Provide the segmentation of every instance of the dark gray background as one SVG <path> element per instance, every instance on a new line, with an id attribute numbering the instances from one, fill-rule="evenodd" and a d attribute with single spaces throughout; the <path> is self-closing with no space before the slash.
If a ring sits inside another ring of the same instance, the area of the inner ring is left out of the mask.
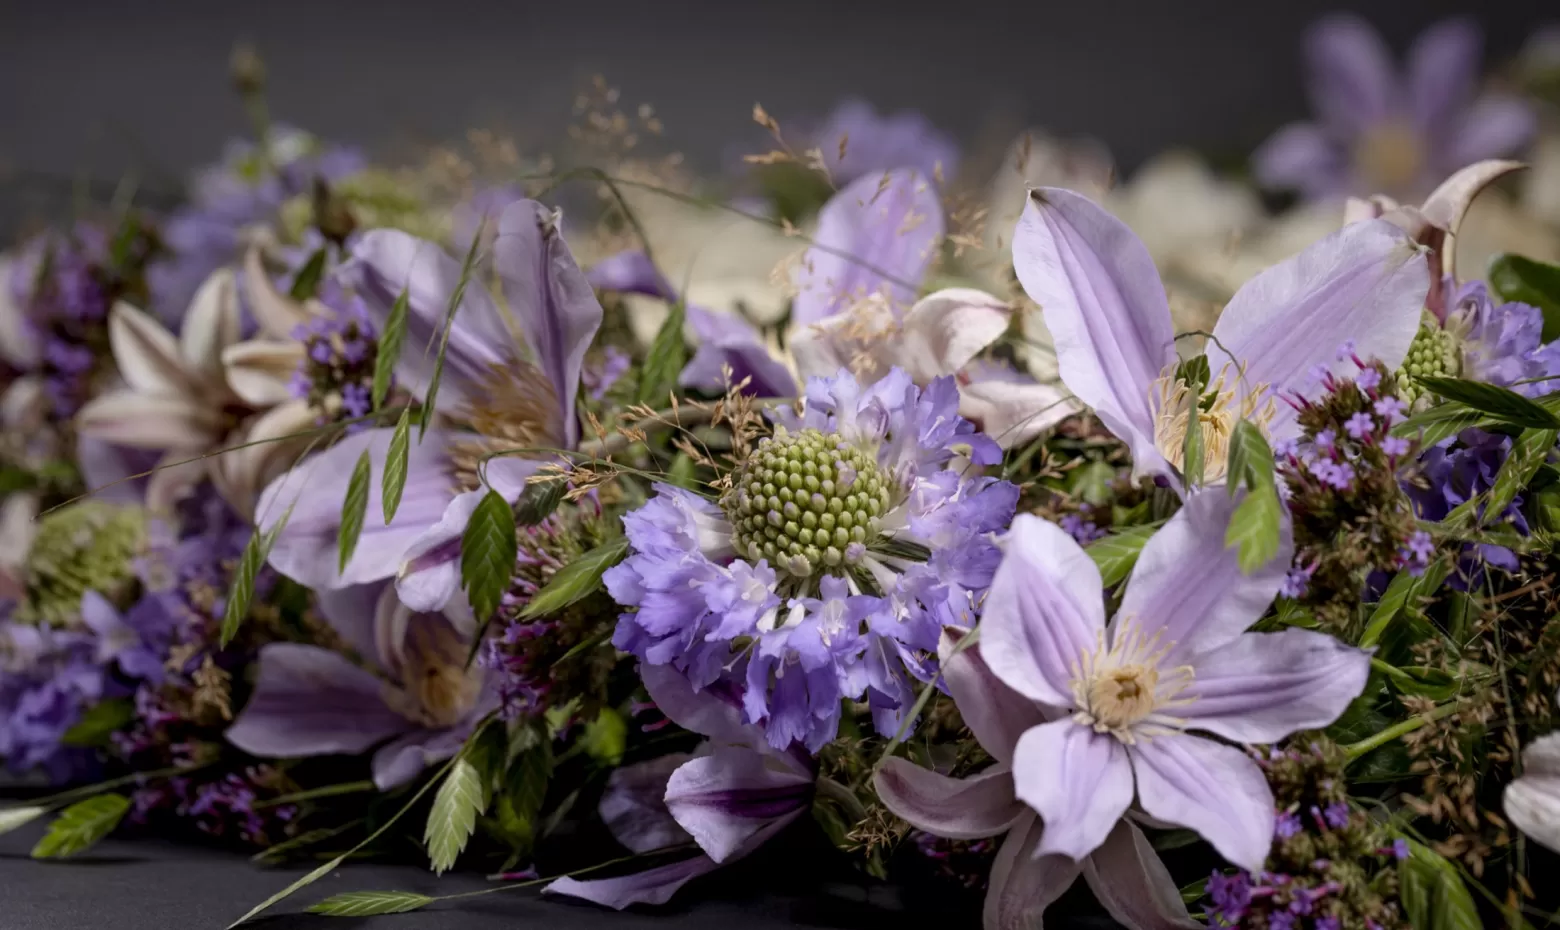
<path id="1" fill-rule="evenodd" d="M 17 213 L 15 187 L 31 183 L 29 207 L 41 201 L 44 179 L 95 178 L 108 184 L 133 166 L 154 190 L 216 156 L 222 142 L 246 125 L 226 80 L 226 61 L 233 39 L 256 42 L 270 64 L 274 115 L 383 154 L 456 138 L 475 125 L 500 128 L 544 146 L 566 125 L 574 92 L 591 74 L 604 73 L 631 101 L 654 103 L 676 143 L 696 164 L 713 169 L 734 138 L 753 131 L 747 116 L 755 99 L 783 118 L 824 111 L 843 94 L 859 94 L 886 108 L 917 107 L 964 141 L 1029 124 L 1100 138 L 1127 168 L 1166 146 L 1185 144 L 1236 154 L 1247 151 L 1276 126 L 1305 112 L 1296 44 L 1306 22 L 1343 4 L 1236 0 L 1031 0 L 1021 3 L 931 3 L 924 0 L 766 0 L 744 3 L 677 0 L 595 0 L 568 2 L 453 0 L 259 0 L 247 3 L 180 0 L 41 2 L 0 1 L 0 167 L 10 168 L 8 215 Z M 1373 21 L 1399 50 L 1426 24 L 1453 13 L 1474 12 L 1486 27 L 1491 60 L 1509 57 L 1537 25 L 1560 17 L 1552 0 L 1494 0 L 1480 4 L 1442 0 L 1360 0 L 1349 6 Z"/>

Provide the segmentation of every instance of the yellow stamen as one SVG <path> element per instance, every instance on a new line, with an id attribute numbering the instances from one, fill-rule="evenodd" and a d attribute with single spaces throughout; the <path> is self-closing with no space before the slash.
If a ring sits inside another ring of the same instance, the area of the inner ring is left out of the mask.
<path id="1" fill-rule="evenodd" d="M 1160 633 L 1145 637 L 1128 618 L 1118 618 L 1112 641 L 1107 643 L 1105 631 L 1100 633 L 1095 650 L 1088 652 L 1072 670 L 1072 692 L 1078 710 L 1073 719 L 1103 734 L 1108 733 L 1127 745 L 1164 733 L 1179 730 L 1181 720 L 1163 715 L 1162 711 L 1188 704 L 1190 700 L 1177 697 L 1193 682 L 1193 670 L 1188 666 L 1162 667 L 1171 645 L 1159 647 Z"/>
<path id="2" fill-rule="evenodd" d="M 1276 402 L 1267 384 L 1256 385 L 1243 393 L 1230 384 L 1227 367 L 1202 394 L 1213 394 L 1212 402 L 1203 410 L 1202 397 L 1193 397 L 1191 387 L 1170 368 L 1156 380 L 1150 392 L 1155 416 L 1155 447 L 1172 465 L 1180 469 L 1185 459 L 1185 446 L 1191 412 L 1195 405 L 1202 442 L 1203 471 L 1201 475 L 1184 477 L 1197 484 L 1217 482 L 1225 477 L 1231 437 L 1238 421 L 1250 420 L 1267 438 L 1270 424 L 1276 414 Z"/>
<path id="3" fill-rule="evenodd" d="M 455 484 L 460 491 L 478 488 L 478 472 L 482 462 L 490 453 L 516 449 L 562 448 L 563 431 L 558 400 L 553 386 L 535 365 L 515 359 L 506 366 L 494 365 L 458 418 L 482 438 L 464 438 L 452 444 L 452 459 Z M 546 454 L 539 452 L 529 457 L 539 457 Z"/>

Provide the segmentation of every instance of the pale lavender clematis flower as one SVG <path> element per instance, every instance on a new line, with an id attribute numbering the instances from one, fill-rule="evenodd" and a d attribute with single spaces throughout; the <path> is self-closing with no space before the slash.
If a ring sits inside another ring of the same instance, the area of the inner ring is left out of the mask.
<path id="1" fill-rule="evenodd" d="M 832 177 L 841 184 L 871 173 L 903 168 L 914 168 L 929 176 L 951 177 L 957 168 L 960 152 L 956 143 L 932 124 L 923 114 L 910 110 L 889 114 L 879 114 L 870 102 L 857 98 L 847 98 L 839 103 L 824 121 L 807 129 L 805 147 L 817 147 Z"/>
<path id="2" fill-rule="evenodd" d="M 1384 193 L 1400 198 L 1421 195 L 1454 170 L 1477 161 L 1516 154 L 1529 142 L 1537 126 L 1534 112 L 1521 98 L 1492 93 L 1478 95 L 1482 36 L 1476 23 L 1466 17 L 1444 21 L 1423 32 L 1408 55 L 1406 73 L 1399 74 L 1378 34 L 1358 16 L 1338 15 L 1323 19 L 1310 29 L 1303 40 L 1310 94 L 1318 120 L 1286 126 L 1267 141 L 1253 156 L 1257 177 L 1269 187 L 1296 189 L 1308 196 Z"/>
<path id="3" fill-rule="evenodd" d="M 996 764 L 970 777 L 954 779 L 895 756 L 887 759 L 873 781 L 880 798 L 894 813 L 918 828 L 943 838 L 968 839 L 1005 835 L 989 880 L 984 912 L 985 930 L 1039 926 L 1044 910 L 1073 884 L 1080 872 L 1110 915 L 1132 930 L 1163 930 L 1200 927 L 1189 915 L 1177 887 L 1140 829 L 1126 819 L 1116 824 L 1100 847 L 1078 862 L 1066 856 L 1037 854 L 1043 828 L 1034 811 L 1016 796 L 1012 766 L 1015 750 L 1023 733 L 1056 717 L 1004 684 L 992 672 L 976 648 L 957 650 L 955 631 L 945 630 L 939 650 L 943 678 L 966 724 Z"/>
<path id="4" fill-rule="evenodd" d="M 320 593 L 319 607 L 327 622 L 363 660 L 362 666 L 336 652 L 316 646 L 276 642 L 262 648 L 253 694 L 225 735 L 229 742 L 254 756 L 276 758 L 363 753 L 377 746 L 371 765 L 376 786 L 385 791 L 415 778 L 429 764 L 454 756 L 480 720 L 498 706 L 498 695 L 485 669 L 465 666 L 473 630 L 468 618 L 414 612 L 400 602 L 392 585 L 379 583 Z"/>
<path id="5" fill-rule="evenodd" d="M 488 454 L 512 450 L 573 449 L 581 434 L 575 406 L 585 354 L 602 320 L 602 309 L 559 232 L 560 215 L 531 200 L 520 200 L 500 212 L 489 265 L 481 265 L 466 288 L 450 329 L 436 406 L 445 419 L 474 432 L 440 431 L 415 444 L 402 506 L 389 528 L 370 518 L 358 551 L 345 574 L 335 572 L 334 558 L 319 558 L 339 523 L 340 502 L 357 453 L 333 448 L 315 459 L 332 458 L 304 488 L 292 517 L 272 551 L 272 563 L 294 579 L 314 588 L 364 583 L 396 575 L 402 599 L 416 610 L 441 610 L 458 591 L 459 539 L 475 506 L 490 488 L 513 502 L 547 454 L 540 451 L 491 458 L 478 469 L 476 463 Z M 427 347 L 438 344 L 450 300 L 461 276 L 461 265 L 437 245 L 398 230 L 380 229 L 364 233 L 339 271 L 340 282 L 355 292 L 381 331 L 401 291 L 407 292 L 407 330 L 395 375 L 412 393 L 426 394 L 436 357 Z M 379 476 L 390 430 L 361 433 L 371 437 Z M 490 270 L 502 288 L 503 307 L 481 282 Z M 267 519 L 275 521 L 289 504 L 279 496 Z M 375 480 L 368 509 L 377 512 Z M 452 486 L 472 489 L 455 495 Z"/>
<path id="6" fill-rule="evenodd" d="M 1380 218 L 1350 225 L 1248 281 L 1225 306 L 1206 349 L 1216 402 L 1198 414 L 1206 460 L 1203 475 L 1187 476 L 1193 484 L 1221 482 L 1225 473 L 1229 437 L 1238 418 L 1254 421 L 1272 444 L 1299 436 L 1294 407 L 1284 399 L 1315 395 L 1322 389 L 1314 374 L 1322 368 L 1346 376 L 1355 363 L 1339 357 L 1338 347 L 1351 341 L 1359 358 L 1377 358 L 1391 368 L 1402 362 L 1416 332 L 1431 279 L 1426 257 L 1401 229 Z M 1059 188 L 1033 189 L 1014 236 L 1014 269 L 1027 294 L 1041 306 L 1055 343 L 1061 380 L 1132 450 L 1136 473 L 1179 477 L 1187 431 L 1187 384 L 1176 376 L 1178 357 L 1166 293 L 1146 248 L 1127 227 L 1085 197 Z"/>
<path id="7" fill-rule="evenodd" d="M 1540 738 L 1522 750 L 1523 774 L 1506 787 L 1503 803 L 1504 810 L 1514 826 L 1543 846 L 1560 854 L 1560 731 Z"/>
<path id="8" fill-rule="evenodd" d="M 638 854 L 694 842 L 702 852 L 687 859 L 629 875 L 597 880 L 558 879 L 543 889 L 620 909 L 636 903 L 663 904 L 686 882 L 755 851 L 810 808 L 816 775 L 816 764 L 801 751 L 774 751 L 757 728 L 743 723 L 739 703 L 709 689 L 695 691 L 684 676 L 666 666 L 641 665 L 644 686 L 662 713 L 678 726 L 710 738 L 693 756 L 665 757 L 616 771 L 601 804 L 601 816 L 620 843 Z"/>
<path id="9" fill-rule="evenodd" d="M 1037 812 L 1045 825 L 1035 851 L 1083 860 L 1105 842 L 1135 799 L 1148 818 L 1197 831 L 1228 861 L 1253 873 L 1262 867 L 1272 842 L 1275 816 L 1272 793 L 1259 766 L 1240 749 L 1189 731 L 1243 743 L 1273 743 L 1296 731 L 1327 726 L 1362 692 L 1369 672 L 1369 654 L 1320 633 L 1293 628 L 1274 633 L 1244 633 L 1265 611 L 1285 580 L 1293 549 L 1286 527 L 1277 557 L 1250 576 L 1242 573 L 1224 535 L 1237 500 L 1220 489 L 1197 493 L 1144 547 L 1115 618 L 1107 625 L 1099 571 L 1083 549 L 1060 527 L 1026 514 L 1016 518 L 984 609 L 979 649 L 994 675 L 1015 692 L 1066 715 L 1026 729 L 1017 740 L 1011 757 L 1016 796 Z"/>

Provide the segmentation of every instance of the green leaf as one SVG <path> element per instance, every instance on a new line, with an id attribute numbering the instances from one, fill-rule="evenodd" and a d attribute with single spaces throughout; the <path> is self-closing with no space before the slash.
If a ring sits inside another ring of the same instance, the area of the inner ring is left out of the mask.
<path id="1" fill-rule="evenodd" d="M 605 572 L 622 560 L 627 551 L 628 541 L 621 537 L 605 543 L 584 554 L 555 573 L 552 579 L 532 597 L 520 615 L 527 619 L 552 613 L 579 601 L 597 589 Z"/>
<path id="2" fill-rule="evenodd" d="M 441 331 L 440 341 L 428 387 L 420 414 L 419 429 L 420 442 L 432 420 L 454 318 L 473 273 L 480 244 L 486 228 L 485 216 L 468 249 L 456 286 L 451 293 Z"/>
<path id="3" fill-rule="evenodd" d="M 1480 411 L 1456 402 L 1448 401 L 1410 417 L 1392 428 L 1392 435 L 1407 439 L 1419 439 L 1424 447 L 1432 446 L 1468 428 L 1494 425 L 1494 421 Z"/>
<path id="4" fill-rule="evenodd" d="M 667 478 L 670 483 L 692 491 L 698 491 L 698 482 L 696 478 L 696 466 L 694 460 L 685 452 L 679 452 L 668 469 Z"/>
<path id="5" fill-rule="evenodd" d="M 382 481 L 382 509 L 385 525 L 393 520 L 401 501 L 408 473 L 410 408 L 405 408 L 402 412 L 389 443 Z"/>
<path id="6" fill-rule="evenodd" d="M 1372 666 L 1382 672 L 1385 676 L 1400 693 L 1428 698 L 1438 703 L 1447 701 L 1461 691 L 1463 682 L 1446 671 L 1425 667 L 1398 668 L 1380 660 L 1373 660 Z"/>
<path id="7" fill-rule="evenodd" d="M 1157 527 L 1152 524 L 1131 527 L 1104 537 L 1088 545 L 1085 550 L 1099 568 L 1104 586 L 1111 587 L 1125 580 L 1131 572 L 1143 548 L 1154 533 Z"/>
<path id="8" fill-rule="evenodd" d="M 1494 257 L 1488 267 L 1487 280 L 1492 289 L 1506 302 L 1524 303 L 1538 308 L 1543 316 L 1542 341 L 1546 343 L 1560 337 L 1560 266 L 1550 264 L 1511 254 L 1502 254 Z"/>
<path id="9" fill-rule="evenodd" d="M 1481 930 L 1483 925 L 1474 902 L 1455 866 L 1434 851 L 1413 840 L 1407 840 L 1411 855 L 1399 865 L 1400 897 L 1405 913 L 1415 930 Z"/>
<path id="10" fill-rule="evenodd" d="M 1560 417 L 1534 401 L 1508 388 L 1486 383 L 1452 378 L 1423 377 L 1416 380 L 1438 395 L 1489 415 L 1499 421 L 1515 426 L 1543 429 L 1560 429 Z"/>
<path id="11" fill-rule="evenodd" d="M 510 582 L 516 565 L 517 547 L 515 519 L 509 503 L 498 493 L 490 490 L 486 493 L 473 512 L 461 539 L 461 579 L 478 620 L 486 621 L 495 613 Z"/>
<path id="12" fill-rule="evenodd" d="M 596 718 L 585 726 L 581 741 L 586 753 L 597 762 L 607 766 L 617 766 L 626 748 L 628 726 L 623 716 L 611 707 L 602 709 Z"/>
<path id="13" fill-rule="evenodd" d="M 1560 433 L 1555 430 L 1526 429 L 1515 441 L 1508 456 L 1487 493 L 1482 522 L 1499 522 L 1506 509 L 1520 492 L 1526 487 L 1554 449 Z"/>
<path id="14" fill-rule="evenodd" d="M 1283 507 L 1274 486 L 1250 490 L 1234 511 L 1225 536 L 1225 547 L 1237 547 L 1237 561 L 1242 572 L 1249 575 L 1260 569 L 1277 555 L 1281 538 Z"/>
<path id="15" fill-rule="evenodd" d="M 66 731 L 61 740 L 65 745 L 80 747 L 100 747 L 107 744 L 112 734 L 129 724 L 135 715 L 133 703 L 129 697 L 101 701 L 88 708 L 73 726 Z"/>
<path id="16" fill-rule="evenodd" d="M 123 795 L 110 793 L 95 796 L 67 807 L 51 824 L 46 834 L 31 851 L 32 858 L 61 858 L 71 856 L 90 848 L 106 836 L 118 825 L 129 809 L 131 801 Z"/>
<path id="17" fill-rule="evenodd" d="M 432 870 L 439 875 L 449 870 L 465 847 L 475 828 L 476 820 L 483 807 L 484 793 L 481 774 L 473 764 L 464 758 L 459 757 L 438 790 L 424 831 L 424 840 L 429 853 Z"/>
<path id="18" fill-rule="evenodd" d="M 1186 414 L 1189 420 L 1183 445 L 1182 475 L 1188 486 L 1200 485 L 1206 472 L 1205 463 L 1205 452 L 1200 419 L 1200 408 L 1202 389 L 1206 384 L 1208 364 L 1205 356 L 1198 356 L 1195 360 L 1201 362 L 1201 366 L 1191 363 L 1183 363 L 1180 367 L 1189 389 Z"/>
<path id="19" fill-rule="evenodd" d="M 1373 610 L 1358 644 L 1364 649 L 1377 644 L 1389 625 L 1404 609 L 1417 603 L 1418 599 L 1434 592 L 1447 577 L 1450 567 L 1446 558 L 1437 558 L 1428 565 L 1420 576 L 1414 576 L 1406 569 L 1399 572 L 1391 581 Z"/>
<path id="20" fill-rule="evenodd" d="M 255 581 L 259 570 L 264 564 L 275 541 L 283 531 L 290 517 L 292 504 L 268 533 L 256 526 L 241 555 L 226 601 L 219 637 L 219 645 L 224 647 L 230 643 L 248 614 L 254 594 Z"/>
<path id="21" fill-rule="evenodd" d="M 9 466 L 0 467 L 0 497 L 19 491 L 29 490 L 37 486 L 37 477 L 30 471 Z"/>
<path id="22" fill-rule="evenodd" d="M 536 837 L 536 822 L 546 796 L 554 765 L 550 741 L 543 739 L 533 746 L 517 754 L 507 771 L 498 807 L 498 819 L 503 831 L 519 846 L 528 848 Z"/>
<path id="23" fill-rule="evenodd" d="M 26 807 L 15 807 L 0 809 L 0 834 L 11 832 L 29 823 L 48 812 L 48 808 L 40 806 L 28 806 Z"/>
<path id="24" fill-rule="evenodd" d="M 556 509 L 564 498 L 567 488 L 566 482 L 558 480 L 529 483 L 518 499 L 513 509 L 516 524 L 520 526 L 536 526 L 548 518 Z"/>
<path id="25" fill-rule="evenodd" d="M 399 358 L 407 327 L 408 293 L 404 288 L 393 304 L 383 331 L 379 334 L 376 352 L 375 369 L 372 383 L 371 394 L 373 409 L 377 410 L 381 408 L 387 395 Z"/>
<path id="26" fill-rule="evenodd" d="M 653 341 L 641 370 L 636 402 L 640 404 L 656 404 L 665 402 L 686 362 L 686 346 L 683 335 L 686 313 L 684 304 L 679 301 L 671 306 L 670 311 Z"/>
<path id="27" fill-rule="evenodd" d="M 326 916 L 345 917 L 361 917 L 405 913 L 418 910 L 433 902 L 434 898 L 415 893 L 395 891 L 364 891 L 338 894 L 325 899 L 309 907 L 307 912 Z"/>
<path id="28" fill-rule="evenodd" d="M 369 452 L 365 449 L 361 454 L 353 470 L 343 502 L 338 541 L 338 572 L 344 572 L 356 549 L 365 519 L 372 468 Z"/>
<path id="29" fill-rule="evenodd" d="M 1228 492 L 1233 496 L 1240 484 L 1252 489 L 1275 486 L 1275 461 L 1273 453 L 1259 429 L 1249 421 L 1241 420 L 1236 422 L 1232 435 L 1228 454 L 1226 479 Z"/>
<path id="30" fill-rule="evenodd" d="M 324 274 L 327 257 L 326 249 L 322 247 L 315 250 L 295 276 L 289 291 L 289 296 L 296 301 L 302 301 L 315 296 Z"/>

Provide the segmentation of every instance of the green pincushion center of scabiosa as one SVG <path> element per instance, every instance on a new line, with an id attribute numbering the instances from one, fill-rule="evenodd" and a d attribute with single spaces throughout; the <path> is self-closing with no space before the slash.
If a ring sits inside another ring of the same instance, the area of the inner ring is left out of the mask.
<path id="1" fill-rule="evenodd" d="M 782 429 L 762 440 L 733 474 L 731 489 L 721 498 L 721 506 L 733 526 L 737 552 L 751 560 L 765 559 L 776 569 L 804 579 L 830 567 L 857 563 L 880 534 L 880 521 L 892 504 L 892 483 L 870 452 L 836 435 L 809 428 L 792 433 Z"/>
<path id="2" fill-rule="evenodd" d="M 145 539 L 146 517 L 142 508 L 85 500 L 41 517 L 27 560 L 27 597 L 17 608 L 14 619 L 28 623 L 47 623 L 53 626 L 74 626 L 80 611 L 81 597 L 87 591 L 96 591 L 114 601 L 134 582 L 134 561 Z"/>
<path id="3" fill-rule="evenodd" d="M 1402 366 L 1394 373 L 1398 382 L 1399 393 L 1403 400 L 1411 406 L 1427 395 L 1416 379 L 1426 377 L 1457 377 L 1461 372 L 1461 349 L 1456 335 L 1442 328 L 1437 321 L 1427 319 L 1422 323 L 1411 344 Z"/>

